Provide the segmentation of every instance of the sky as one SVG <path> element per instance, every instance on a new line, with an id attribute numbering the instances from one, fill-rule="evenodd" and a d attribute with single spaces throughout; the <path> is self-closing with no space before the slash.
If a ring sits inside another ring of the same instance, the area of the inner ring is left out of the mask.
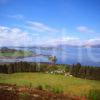
<path id="1" fill-rule="evenodd" d="M 100 44 L 100 0 L 0 0 L 0 46 L 25 46 L 44 45 L 53 45 L 64 44 L 77 45 L 90 44 Z"/>

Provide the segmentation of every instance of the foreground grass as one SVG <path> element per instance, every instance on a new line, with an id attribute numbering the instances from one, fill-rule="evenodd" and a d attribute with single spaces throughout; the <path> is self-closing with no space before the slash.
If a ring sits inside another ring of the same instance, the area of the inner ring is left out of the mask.
<path id="1" fill-rule="evenodd" d="M 31 85 L 33 87 L 37 87 L 38 85 L 42 85 L 44 88 L 46 85 L 50 85 L 49 86 L 63 89 L 64 93 L 75 95 L 85 95 L 92 89 L 100 89 L 100 81 L 89 80 L 72 77 L 68 77 L 67 75 L 67 77 L 63 75 L 55 75 L 40 73 L 15 73 L 13 74 L 0 74 L 0 83 L 18 84 L 16 85 L 20 86 L 29 86 Z"/>

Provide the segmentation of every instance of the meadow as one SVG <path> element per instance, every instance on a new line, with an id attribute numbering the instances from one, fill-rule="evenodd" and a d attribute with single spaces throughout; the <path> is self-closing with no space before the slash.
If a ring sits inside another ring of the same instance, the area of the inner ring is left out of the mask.
<path id="1" fill-rule="evenodd" d="M 21 57 L 25 57 L 33 55 L 33 53 L 29 51 L 17 51 L 13 52 L 3 52 L 5 53 L 0 52 L 0 57 L 4 57 L 4 58 L 8 57 L 9 58 L 13 57 L 14 58 Z"/>
<path id="2" fill-rule="evenodd" d="M 30 87 L 30 86 L 35 88 L 36 87 L 40 85 L 41 85 L 45 88 L 47 86 L 49 86 L 61 89 L 63 90 L 63 92 L 67 94 L 80 96 L 85 95 L 92 89 L 100 89 L 100 81 L 90 80 L 82 79 L 74 77 L 61 75 L 52 74 L 44 73 L 32 73 L 28 72 L 30 73 L 22 73 L 6 74 L 0 74 L 0 83 L 4 83 L 15 84 L 19 86 L 25 86 Z"/>

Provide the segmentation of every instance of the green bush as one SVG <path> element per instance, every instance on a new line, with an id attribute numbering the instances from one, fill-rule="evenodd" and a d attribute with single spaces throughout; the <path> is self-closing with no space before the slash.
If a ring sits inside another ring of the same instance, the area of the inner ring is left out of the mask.
<path id="1" fill-rule="evenodd" d="M 45 90 L 50 91 L 54 93 L 63 93 L 64 92 L 62 88 L 60 87 L 53 87 L 49 85 L 45 85 L 44 89 L 45 87 Z"/>
<path id="2" fill-rule="evenodd" d="M 50 91 L 52 91 L 52 87 L 49 85 L 45 85 L 45 90 Z"/>
<path id="3" fill-rule="evenodd" d="M 93 89 L 91 90 L 90 90 L 87 96 L 88 99 L 91 100 L 100 100 L 100 89 Z"/>
<path id="4" fill-rule="evenodd" d="M 52 92 L 57 93 L 63 93 L 63 89 L 62 88 L 54 87 L 51 89 Z"/>
<path id="5" fill-rule="evenodd" d="M 42 85 L 38 85 L 36 88 L 36 89 L 41 90 L 43 90 L 43 86 Z"/>

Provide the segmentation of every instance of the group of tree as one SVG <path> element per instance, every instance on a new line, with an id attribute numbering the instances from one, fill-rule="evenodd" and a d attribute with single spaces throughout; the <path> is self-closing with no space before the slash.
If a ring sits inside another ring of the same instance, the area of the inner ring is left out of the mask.
<path id="1" fill-rule="evenodd" d="M 5 73 L 7 74 L 19 72 L 47 72 L 57 70 L 64 70 L 62 69 L 66 70 L 63 72 L 67 73 L 65 72 L 70 72 L 70 74 L 76 77 L 87 79 L 100 80 L 100 67 L 83 66 L 79 63 L 78 63 L 75 65 L 70 66 L 68 65 L 55 64 L 54 61 L 52 65 L 52 63 L 39 63 L 31 62 L 33 63 L 29 62 L 31 63 L 27 62 L 15 62 L 13 63 L 1 64 L 0 67 L 0 73 Z"/>
<path id="2" fill-rule="evenodd" d="M 10 49 L 6 47 L 2 47 L 1 49 L 0 47 L 0 52 L 3 53 L 13 53 L 17 51 L 18 50 L 12 49 Z"/>
<path id="3" fill-rule="evenodd" d="M 57 70 L 64 70 L 68 72 L 69 68 L 68 70 L 68 65 L 63 65 L 59 64 L 61 65 L 57 64 L 48 63 L 44 62 L 45 63 L 41 62 L 39 63 L 31 62 L 16 62 L 12 63 L 2 64 L 0 66 L 0 73 L 6 73 L 7 74 L 19 72 L 49 72 Z"/>
<path id="4" fill-rule="evenodd" d="M 56 65 L 55 64 L 57 60 L 56 56 L 49 56 L 48 58 L 52 64 L 52 65 Z"/>
<path id="5" fill-rule="evenodd" d="M 70 68 L 70 72 L 73 76 L 82 78 L 89 79 L 100 80 L 100 67 L 84 66 L 83 66 L 79 63 L 75 64 L 77 65 L 72 65 L 71 70 Z"/>
<path id="6" fill-rule="evenodd" d="M 41 71 L 42 72 L 48 69 L 46 68 L 48 67 L 46 63 L 41 63 L 43 64 L 38 63 L 34 63 L 22 62 L 13 62 L 15 63 L 1 64 L 0 67 L 0 73 L 4 73 L 8 74 L 18 72 L 40 72 Z"/>

